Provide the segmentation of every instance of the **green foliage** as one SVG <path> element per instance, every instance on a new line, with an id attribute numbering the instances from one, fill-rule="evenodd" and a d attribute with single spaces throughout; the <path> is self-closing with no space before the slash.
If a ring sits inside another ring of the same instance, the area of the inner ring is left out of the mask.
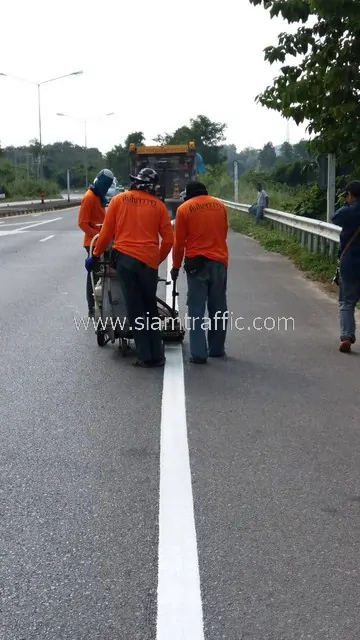
<path id="1" fill-rule="evenodd" d="M 259 153 L 259 163 L 261 168 L 268 169 L 272 168 L 276 162 L 277 158 L 276 151 L 273 144 L 270 142 L 268 142 Z"/>
<path id="2" fill-rule="evenodd" d="M 45 180 L 58 184 L 58 188 L 65 190 L 67 186 L 67 170 L 70 169 L 70 175 L 71 187 L 77 189 L 85 188 L 86 184 L 85 163 L 87 158 L 89 180 L 92 181 L 100 169 L 104 168 L 104 159 L 101 153 L 98 149 L 91 148 L 87 149 L 86 156 L 84 148 L 66 141 L 43 146 L 43 173 Z M 17 171 L 25 175 L 28 181 L 36 181 L 39 177 L 39 153 L 40 149 L 38 141 L 35 139 L 30 141 L 29 146 L 19 147 L 8 147 L 4 149 L 4 157 L 15 167 Z"/>
<path id="3" fill-rule="evenodd" d="M 4 156 L 0 155 L 0 192 L 4 192 L 7 199 L 25 199 L 30 198 L 39 199 L 41 191 L 45 193 L 45 198 L 56 197 L 59 195 L 59 188 L 55 181 L 44 180 L 40 182 L 28 176 L 25 170 L 18 167 L 15 168 L 11 163 L 4 160 Z"/>
<path id="4" fill-rule="evenodd" d="M 170 134 L 158 135 L 154 140 L 160 144 L 185 144 L 190 141 L 194 141 L 198 152 L 202 155 L 205 165 L 209 165 L 213 166 L 225 160 L 226 157 L 223 151 L 222 144 L 225 140 L 225 133 L 227 126 L 225 123 L 214 122 L 204 115 L 199 115 L 195 118 L 190 120 L 189 125 L 178 128 L 174 133 Z"/>
<path id="5" fill-rule="evenodd" d="M 323 153 L 335 153 L 340 160 L 353 161 L 358 168 L 360 164 L 359 125 L 360 119 L 360 2 L 356 0 L 249 0 L 252 5 L 261 5 L 270 12 L 271 17 L 280 16 L 292 24 L 300 24 L 295 33 L 279 33 L 277 46 L 270 46 L 265 49 L 265 59 L 271 64 L 278 62 L 282 63 L 281 75 L 256 99 L 263 105 L 293 119 L 297 124 L 308 122 L 309 133 L 314 135 L 314 148 Z M 292 65 L 287 61 L 289 56 L 296 59 Z"/>
<path id="6" fill-rule="evenodd" d="M 234 231 L 247 235 L 257 240 L 266 250 L 284 255 L 291 259 L 297 268 L 303 271 L 309 279 L 315 280 L 331 286 L 330 283 L 335 271 L 336 265 L 336 260 L 318 253 L 309 253 L 307 249 L 297 242 L 294 236 L 288 233 L 272 229 L 270 223 L 266 220 L 258 225 L 247 215 L 234 210 L 229 210 L 229 224 Z"/>

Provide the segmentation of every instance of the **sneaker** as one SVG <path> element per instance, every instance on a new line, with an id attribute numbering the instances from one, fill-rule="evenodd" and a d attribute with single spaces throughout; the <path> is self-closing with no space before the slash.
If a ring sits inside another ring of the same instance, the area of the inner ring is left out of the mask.
<path id="1" fill-rule="evenodd" d="M 207 363 L 207 359 L 205 358 L 201 358 L 192 356 L 189 360 L 190 363 L 199 364 L 205 364 Z"/>
<path id="2" fill-rule="evenodd" d="M 344 339 L 346 340 L 342 340 L 339 347 L 339 351 L 343 353 L 350 353 L 351 349 L 352 342 L 348 339 Z"/>

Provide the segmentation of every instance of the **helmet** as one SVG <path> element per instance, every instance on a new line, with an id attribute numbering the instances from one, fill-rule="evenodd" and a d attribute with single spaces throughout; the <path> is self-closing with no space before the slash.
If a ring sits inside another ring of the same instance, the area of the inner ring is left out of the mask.
<path id="1" fill-rule="evenodd" d="M 130 174 L 130 180 L 131 178 L 133 188 L 140 190 L 146 191 L 150 193 L 155 193 L 159 180 L 158 174 L 152 169 L 147 167 L 140 170 L 136 176 Z"/>
<path id="2" fill-rule="evenodd" d="M 93 184 L 94 186 L 95 193 L 101 197 L 101 199 L 105 197 L 115 178 L 112 172 L 108 169 L 102 169 L 98 174 L 95 179 Z"/>

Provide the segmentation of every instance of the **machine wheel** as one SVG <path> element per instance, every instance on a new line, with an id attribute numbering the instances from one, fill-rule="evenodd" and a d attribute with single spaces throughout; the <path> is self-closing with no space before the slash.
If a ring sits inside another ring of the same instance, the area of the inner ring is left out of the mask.
<path id="1" fill-rule="evenodd" d="M 122 356 L 125 357 L 127 356 L 129 349 L 128 341 L 126 339 L 122 338 L 120 341 L 120 348 Z"/>
<path id="2" fill-rule="evenodd" d="M 97 342 L 98 346 L 103 347 L 106 345 L 106 340 L 105 333 L 102 331 L 98 331 L 97 336 Z"/>

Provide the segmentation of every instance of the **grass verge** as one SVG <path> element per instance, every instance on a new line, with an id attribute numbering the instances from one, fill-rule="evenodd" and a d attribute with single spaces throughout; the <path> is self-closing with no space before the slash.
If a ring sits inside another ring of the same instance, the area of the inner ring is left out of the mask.
<path id="1" fill-rule="evenodd" d="M 278 253 L 283 255 L 291 259 L 295 266 L 299 269 L 310 279 L 322 283 L 329 292 L 337 293 L 337 286 L 330 283 L 335 272 L 337 260 L 327 256 L 323 256 L 319 253 L 311 253 L 291 236 L 287 233 L 272 229 L 268 221 L 264 220 L 258 225 L 247 215 L 228 208 L 229 216 L 229 225 L 235 231 L 253 238 L 259 242 L 267 251 Z"/>

